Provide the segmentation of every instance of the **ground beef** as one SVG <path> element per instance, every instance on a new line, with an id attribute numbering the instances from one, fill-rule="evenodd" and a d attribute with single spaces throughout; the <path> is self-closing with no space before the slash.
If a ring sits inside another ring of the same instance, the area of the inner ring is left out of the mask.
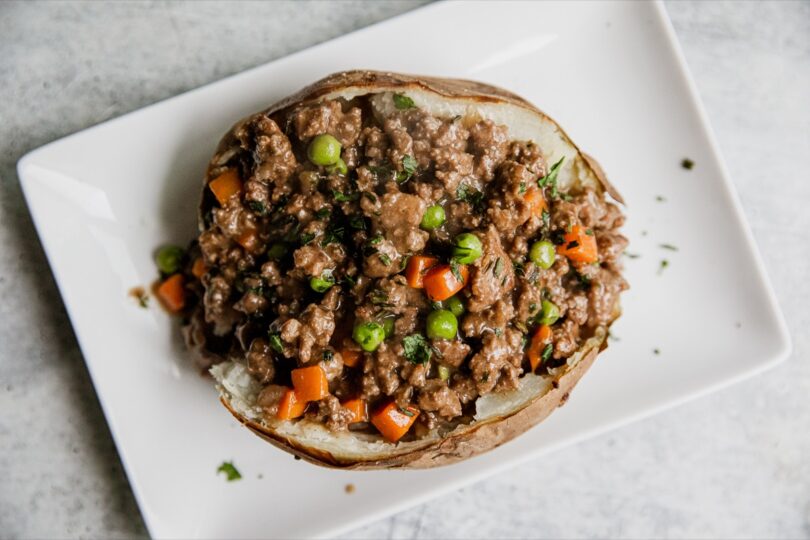
<path id="1" fill-rule="evenodd" d="M 209 181 L 224 173 L 236 171 L 242 183 L 241 195 L 219 203 L 211 192 L 205 196 L 204 228 L 193 247 L 206 269 L 200 278 L 188 272 L 190 303 L 183 335 L 203 368 L 227 358 L 242 358 L 250 374 L 263 386 L 257 401 L 267 419 L 275 418 L 281 398 L 290 386 L 292 369 L 318 366 L 327 380 L 329 394 L 307 408 L 306 417 L 336 431 L 348 429 L 353 414 L 340 403 L 356 398 L 365 400 L 371 411 L 392 400 L 401 408 L 415 406 L 420 410 L 411 438 L 472 419 L 477 396 L 514 389 L 530 367 L 523 348 L 539 326 L 544 302 L 556 305 L 560 315 L 552 324 L 552 360 L 538 368 L 538 373 L 563 363 L 600 327 L 608 325 L 615 317 L 619 294 L 628 287 L 621 275 L 621 256 L 628 242 L 618 230 L 625 220 L 619 208 L 594 189 L 580 188 L 564 193 L 542 180 L 552 167 L 538 144 L 511 138 L 508 128 L 483 118 L 437 117 L 417 107 L 377 107 L 377 98 L 362 96 L 348 100 L 328 100 L 274 113 L 253 115 L 239 124 L 211 162 Z M 473 233 L 482 242 L 481 256 L 468 265 L 469 281 L 456 295 L 465 309 L 457 319 L 458 335 L 453 339 L 427 338 L 426 319 L 431 310 L 448 307 L 429 300 L 424 289 L 411 286 L 406 269 L 414 256 L 429 255 L 445 266 L 452 262 L 453 239 L 460 233 Z M 556 242 L 576 225 L 596 236 L 598 262 L 577 262 L 559 254 L 548 270 L 535 265 L 528 256 L 531 245 L 540 239 Z M 340 157 L 346 168 L 317 166 L 308 159 L 308 144 L 320 135 L 333 135 L 341 145 Z M 353 340 L 353 328 L 370 324 L 385 336 L 375 351 L 362 352 Z M 421 227 L 426 208 L 439 204 L 445 211 L 445 223 L 431 231 Z M 539 192 L 545 204 L 539 212 L 526 198 Z"/>

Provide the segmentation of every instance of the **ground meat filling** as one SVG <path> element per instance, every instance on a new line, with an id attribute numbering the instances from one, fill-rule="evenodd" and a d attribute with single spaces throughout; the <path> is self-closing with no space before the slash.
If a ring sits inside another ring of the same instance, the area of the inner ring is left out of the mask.
<path id="1" fill-rule="evenodd" d="M 184 334 L 204 365 L 239 358 L 262 387 L 258 403 L 267 418 L 309 418 L 335 430 L 376 431 L 375 413 L 393 405 L 416 420 L 404 440 L 420 437 L 434 429 L 449 429 L 474 417 L 476 397 L 515 388 L 526 372 L 542 373 L 564 363 L 595 331 L 615 318 L 619 294 L 628 287 L 621 275 L 621 255 L 628 241 L 617 231 L 625 219 L 618 208 L 593 189 L 564 193 L 549 181 L 554 169 L 536 143 L 511 139 L 508 127 L 486 120 L 434 117 L 401 96 L 385 96 L 396 105 L 385 116 L 375 105 L 381 96 L 330 100 L 276 113 L 254 115 L 237 126 L 212 161 L 204 201 L 204 229 L 191 248 L 197 263 L 186 272 L 195 301 Z M 302 395 L 298 383 L 309 385 L 305 406 L 293 415 L 288 394 Z M 334 154 L 327 163 L 313 149 L 327 142 Z M 546 244 L 546 260 L 532 254 L 538 242 Z M 473 244 L 473 255 L 459 242 L 463 235 Z M 316 374 L 314 382 L 300 383 L 303 372 Z M 531 354 L 539 335 L 541 355 Z"/>

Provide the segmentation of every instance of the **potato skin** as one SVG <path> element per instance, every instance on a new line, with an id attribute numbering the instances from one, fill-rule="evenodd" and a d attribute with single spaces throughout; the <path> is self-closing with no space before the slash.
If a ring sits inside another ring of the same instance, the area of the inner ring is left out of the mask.
<path id="1" fill-rule="evenodd" d="M 331 468 L 359 470 L 406 468 L 411 469 L 425 469 L 454 463 L 495 448 L 514 438 L 545 419 L 558 407 L 566 402 L 571 391 L 607 345 L 606 337 L 571 369 L 558 378 L 550 391 L 532 400 L 525 406 L 504 417 L 477 422 L 423 448 L 381 459 L 349 459 L 316 449 L 299 440 L 284 436 L 272 429 L 247 419 L 234 410 L 223 395 L 221 399 L 223 404 L 244 426 L 269 443 L 314 464 Z M 506 90 L 475 81 L 410 75 L 362 70 L 334 73 L 271 106 L 265 113 L 269 114 L 315 101 L 324 96 L 350 89 L 360 89 L 368 93 L 390 91 L 405 92 L 409 89 L 425 90 L 445 97 L 462 98 L 473 103 L 497 103 L 517 105 L 556 125 L 554 121 L 526 100 Z M 606 192 L 622 204 L 623 198 L 610 183 L 596 160 L 579 150 L 561 128 L 557 126 L 568 141 L 582 156 L 586 167 L 590 168 Z M 242 120 L 224 136 L 217 149 L 218 153 L 231 145 L 234 130 Z M 204 202 L 201 206 L 201 217 L 206 210 Z M 213 165 L 205 176 L 208 180 Z M 613 320 L 619 316 L 618 306 Z"/>
<path id="2" fill-rule="evenodd" d="M 426 469 L 451 464 L 491 450 L 511 440 L 545 419 L 557 408 L 565 404 L 573 388 L 608 344 L 605 339 L 600 348 L 595 348 L 571 370 L 558 379 L 557 386 L 525 407 L 499 419 L 473 424 L 467 429 L 447 437 L 426 448 L 392 456 L 387 459 L 359 460 L 349 460 L 307 446 L 299 441 L 279 435 L 275 431 L 243 417 L 232 408 L 226 399 L 221 399 L 223 404 L 238 421 L 264 440 L 311 463 L 329 468 L 351 470 L 402 469 Z"/>

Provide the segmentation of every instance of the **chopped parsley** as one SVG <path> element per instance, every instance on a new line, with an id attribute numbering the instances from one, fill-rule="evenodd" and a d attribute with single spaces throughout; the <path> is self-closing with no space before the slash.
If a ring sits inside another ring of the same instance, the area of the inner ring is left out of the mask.
<path id="1" fill-rule="evenodd" d="M 678 248 L 675 246 L 671 244 L 661 243 L 663 244 L 659 244 L 659 248 L 660 246 L 663 250 L 664 249 L 672 251 L 678 251 Z"/>
<path id="2" fill-rule="evenodd" d="M 398 183 L 402 183 L 408 180 L 414 175 L 418 168 L 418 164 L 416 160 L 413 156 L 409 155 L 405 155 L 402 159 L 401 163 L 402 167 L 402 171 L 397 173 L 396 179 Z"/>
<path id="3" fill-rule="evenodd" d="M 392 261 L 391 259 L 387 254 L 383 253 L 379 253 L 378 256 L 381 262 L 386 266 L 390 266 Z"/>
<path id="4" fill-rule="evenodd" d="M 669 261 L 666 259 L 662 259 L 659 266 L 658 274 L 660 275 L 663 271 L 665 269 L 669 266 Z"/>
<path id="5" fill-rule="evenodd" d="M 640 255 L 639 254 L 626 251 L 623 254 L 627 257 L 631 259 L 636 259 L 640 257 Z"/>
<path id="6" fill-rule="evenodd" d="M 484 194 L 465 183 L 461 183 L 458 187 L 456 193 L 457 200 L 466 202 L 472 206 L 475 211 L 482 211 L 484 204 Z"/>
<path id="7" fill-rule="evenodd" d="M 388 295 L 381 289 L 373 289 L 369 294 L 369 298 L 372 304 L 385 306 L 388 305 Z"/>
<path id="8" fill-rule="evenodd" d="M 233 464 L 232 462 L 223 462 L 217 470 L 217 474 L 224 473 L 228 482 L 239 480 L 243 477 Z"/>
<path id="9" fill-rule="evenodd" d="M 404 338 L 402 342 L 405 356 L 411 363 L 420 364 L 425 364 L 430 360 L 433 351 L 427 339 L 422 334 L 412 334 Z"/>
<path id="10" fill-rule="evenodd" d="M 544 229 L 548 229 L 550 226 L 550 214 L 547 210 L 543 210 L 542 213 L 542 219 L 543 225 L 542 225 Z"/>
<path id="11" fill-rule="evenodd" d="M 338 190 L 333 189 L 332 194 L 335 201 L 340 202 L 348 202 L 356 200 L 359 196 L 359 194 L 345 194 Z"/>
<path id="12" fill-rule="evenodd" d="M 546 362 L 551 358 L 553 350 L 553 344 L 549 343 L 545 347 L 542 352 L 541 355 L 542 362 Z"/>
<path id="13" fill-rule="evenodd" d="M 691 159 L 687 158 L 684 158 L 681 162 L 681 167 L 685 169 L 689 170 L 693 169 L 694 165 L 694 163 Z"/>
<path id="14" fill-rule="evenodd" d="M 331 243 L 339 243 L 343 241 L 345 231 L 344 227 L 338 226 L 334 226 L 330 225 L 327 229 L 321 242 L 321 247 L 325 247 Z"/>
<path id="15" fill-rule="evenodd" d="M 316 235 L 313 233 L 303 233 L 299 236 L 299 240 L 302 245 L 306 245 L 312 241 L 315 237 Z"/>
<path id="16" fill-rule="evenodd" d="M 413 417 L 415 413 L 409 409 L 407 408 L 405 408 L 399 407 L 399 411 L 403 414 L 409 417 Z"/>
<path id="17" fill-rule="evenodd" d="M 375 246 L 381 243 L 383 239 L 383 236 L 379 233 L 378 233 L 368 241 L 369 245 Z"/>
<path id="18" fill-rule="evenodd" d="M 549 187 L 551 188 L 551 198 L 558 198 L 559 195 L 557 189 L 557 179 L 559 171 L 565 158 L 563 157 L 553 165 L 546 175 L 538 179 L 537 183 L 540 188 Z"/>
<path id="19" fill-rule="evenodd" d="M 404 110 L 415 107 L 413 99 L 403 94 L 394 93 L 393 100 L 395 107 L 399 110 Z"/>
<path id="20" fill-rule="evenodd" d="M 658 195 L 656 197 L 656 201 L 661 202 L 666 202 L 666 198 L 664 196 Z"/>
<path id="21" fill-rule="evenodd" d="M 460 272 L 460 267 L 458 262 L 455 257 L 451 259 L 450 264 L 451 272 L 458 282 L 463 283 L 464 281 L 463 277 Z"/>
<path id="22" fill-rule="evenodd" d="M 247 206 L 251 211 L 260 216 L 264 216 L 267 212 L 265 205 L 259 201 L 250 200 L 246 202 Z"/>
<path id="23" fill-rule="evenodd" d="M 330 214 L 330 208 L 326 207 L 319 210 L 315 213 L 315 217 L 319 219 L 323 219 L 329 216 Z"/>
<path id="24" fill-rule="evenodd" d="M 526 183 L 524 182 L 520 182 L 519 187 L 519 194 L 524 194 L 526 191 Z"/>
<path id="25" fill-rule="evenodd" d="M 652 350 L 655 355 L 660 355 L 660 349 L 656 348 Z"/>
<path id="26" fill-rule="evenodd" d="M 273 333 L 268 336 L 269 345 L 272 349 L 278 353 L 283 353 L 283 344 L 279 333 Z"/>
<path id="27" fill-rule="evenodd" d="M 353 229 L 362 230 L 366 230 L 367 226 L 364 217 L 360 215 L 353 215 L 349 220 L 349 224 Z"/>

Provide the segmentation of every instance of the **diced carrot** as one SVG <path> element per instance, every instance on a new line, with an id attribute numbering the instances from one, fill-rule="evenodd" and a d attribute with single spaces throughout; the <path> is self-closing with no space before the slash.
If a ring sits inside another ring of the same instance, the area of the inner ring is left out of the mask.
<path id="1" fill-rule="evenodd" d="M 547 203 L 543 195 L 542 190 L 534 188 L 536 189 L 531 189 L 525 193 L 523 199 L 530 209 L 532 215 L 538 217 L 542 216 L 543 212 L 547 210 Z"/>
<path id="2" fill-rule="evenodd" d="M 469 271 L 466 265 L 458 265 L 458 272 L 462 279 L 461 281 L 455 276 L 450 265 L 439 265 L 432 268 L 425 274 L 423 279 L 424 287 L 429 298 L 434 301 L 443 301 L 452 296 L 462 289 L 468 281 Z"/>
<path id="3" fill-rule="evenodd" d="M 236 239 L 237 243 L 239 243 L 246 251 L 250 252 L 254 252 L 258 246 L 259 242 L 259 239 L 254 229 L 247 229 L 240 235 Z"/>
<path id="4" fill-rule="evenodd" d="M 182 275 L 178 273 L 171 276 L 161 283 L 158 287 L 156 291 L 158 297 L 166 309 L 173 313 L 178 313 L 185 307 L 185 294 L 184 279 Z"/>
<path id="5" fill-rule="evenodd" d="M 541 325 L 535 333 L 532 338 L 527 352 L 532 372 L 535 371 L 542 361 L 542 353 L 545 347 L 550 343 L 551 343 L 552 333 L 550 326 L 546 325 Z"/>
<path id="6" fill-rule="evenodd" d="M 365 400 L 360 398 L 356 398 L 345 401 L 341 403 L 341 406 L 351 411 L 354 415 L 354 416 L 350 423 L 364 422 L 368 421 L 368 417 L 367 404 Z"/>
<path id="7" fill-rule="evenodd" d="M 191 272 L 195 277 L 200 278 L 207 272 L 207 268 L 204 261 L 202 257 L 198 257 L 194 262 L 192 266 Z"/>
<path id="8" fill-rule="evenodd" d="M 589 263 L 593 263 L 598 261 L 598 255 L 596 238 L 591 230 L 576 224 L 564 236 L 564 244 L 557 246 L 557 252 L 568 257 L 571 260 L 578 262 Z"/>
<path id="9" fill-rule="evenodd" d="M 385 439 L 391 442 L 396 442 L 406 434 L 417 418 L 419 414 L 419 410 L 411 406 L 402 409 L 397 405 L 395 401 L 391 401 L 374 413 L 371 417 L 371 422 L 375 426 Z"/>
<path id="10" fill-rule="evenodd" d="M 413 288 L 424 288 L 423 280 L 425 273 L 432 267 L 438 263 L 438 259 L 429 256 L 415 255 L 410 257 L 406 268 L 405 275 L 408 285 Z"/>
<path id="11" fill-rule="evenodd" d="M 307 402 L 299 399 L 298 398 L 294 390 L 288 389 L 281 398 L 276 416 L 279 420 L 289 420 L 302 416 L 307 406 Z"/>
<path id="12" fill-rule="evenodd" d="M 295 369 L 291 371 L 292 382 L 298 399 L 306 402 L 319 400 L 328 395 L 329 391 L 326 375 L 320 366 L 316 365 L 307 367 Z"/>
<path id="13" fill-rule="evenodd" d="M 238 172 L 234 169 L 230 169 L 217 177 L 208 184 L 210 189 L 214 194 L 221 205 L 224 205 L 233 196 L 242 192 L 242 184 Z"/>
<path id="14" fill-rule="evenodd" d="M 362 352 L 358 350 L 348 348 L 344 348 L 341 350 L 341 354 L 344 365 L 350 367 L 356 367 L 361 360 L 363 356 Z"/>

